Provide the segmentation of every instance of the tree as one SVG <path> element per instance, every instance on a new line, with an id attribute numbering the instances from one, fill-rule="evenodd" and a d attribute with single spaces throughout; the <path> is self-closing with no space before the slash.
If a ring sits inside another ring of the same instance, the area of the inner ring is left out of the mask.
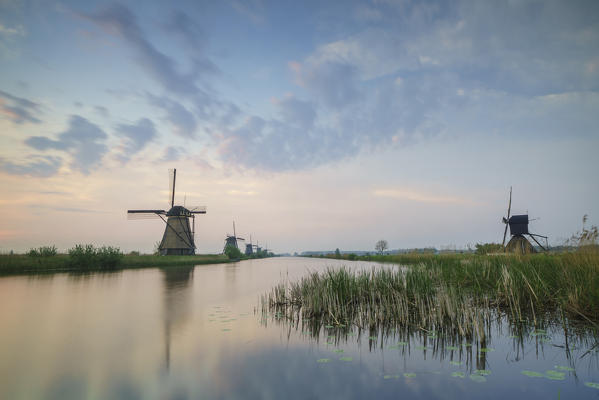
<path id="1" fill-rule="evenodd" d="M 241 251 L 236 247 L 232 245 L 227 245 L 225 248 L 224 253 L 229 259 L 236 260 L 241 259 L 242 255 Z"/>
<path id="2" fill-rule="evenodd" d="M 386 249 L 387 251 L 388 247 L 388 242 L 385 240 L 380 240 L 376 243 L 375 248 L 375 250 L 381 254 L 383 254 Z"/>
<path id="3" fill-rule="evenodd" d="M 335 252 L 335 256 L 336 258 L 340 258 L 340 252 L 339 248 L 336 248 Z"/>

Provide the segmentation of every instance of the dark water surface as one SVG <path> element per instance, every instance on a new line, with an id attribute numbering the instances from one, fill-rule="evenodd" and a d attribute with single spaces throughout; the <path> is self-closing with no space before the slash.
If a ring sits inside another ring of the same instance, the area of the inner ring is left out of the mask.
<path id="1" fill-rule="evenodd" d="M 72 275 L 66 274 L 0 278 L 0 399 L 300 399 L 321 398 L 346 399 L 385 398 L 444 399 L 599 399 L 599 354 L 593 337 L 568 338 L 570 351 L 565 351 L 566 339 L 560 327 L 550 327 L 519 338 L 511 337 L 507 325 L 498 320 L 485 343 L 449 342 L 431 332 L 423 332 L 407 339 L 391 331 L 385 334 L 351 330 L 340 335 L 338 328 L 323 328 L 316 336 L 301 326 L 293 327 L 273 315 L 263 318 L 259 297 L 284 280 L 294 280 L 309 272 L 324 270 L 329 267 L 371 268 L 375 263 L 297 258 L 273 258 L 210 266 L 158 268 L 101 274 Z"/>

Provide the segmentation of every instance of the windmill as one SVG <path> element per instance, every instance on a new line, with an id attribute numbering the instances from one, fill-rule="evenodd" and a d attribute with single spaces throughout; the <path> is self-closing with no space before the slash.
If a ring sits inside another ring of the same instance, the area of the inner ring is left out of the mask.
<path id="1" fill-rule="evenodd" d="M 507 216 L 502 218 L 502 221 L 505 225 L 503 240 L 502 244 L 506 252 L 521 253 L 530 253 L 535 252 L 534 248 L 524 235 L 528 235 L 539 247 L 545 251 L 548 249 L 540 244 L 536 237 L 545 238 L 547 248 L 548 247 L 547 236 L 530 233 L 528 229 L 529 219 L 528 214 L 520 215 L 510 215 L 511 209 L 512 188 L 510 186 L 510 194 L 507 212 Z M 506 247 L 505 243 L 508 227 L 509 225 L 511 238 Z"/>
<path id="2" fill-rule="evenodd" d="M 245 240 L 244 238 L 236 236 L 235 227 L 235 223 L 233 220 L 233 235 L 229 235 L 229 234 L 226 235 L 225 244 L 223 251 L 228 247 L 226 246 L 232 246 L 238 249 L 240 249 L 238 245 L 237 240 Z"/>
<path id="3" fill-rule="evenodd" d="M 252 244 L 252 238 L 250 234 L 250 243 L 248 243 L 246 244 L 245 255 L 249 256 L 253 254 L 253 249 L 255 245 Z"/>
<path id="4" fill-rule="evenodd" d="M 162 210 L 127 210 L 128 219 L 141 219 L 154 218 L 158 217 L 164 221 L 166 225 L 164 233 L 161 241 L 158 250 L 161 255 L 194 255 L 196 247 L 194 239 L 195 229 L 195 214 L 206 214 L 206 206 L 194 207 L 189 209 L 184 206 L 174 205 L 176 177 L 176 169 L 169 171 L 170 175 L 169 184 L 170 182 L 169 198 L 170 208 L 168 211 Z M 192 222 L 191 227 L 189 220 L 191 217 Z"/>

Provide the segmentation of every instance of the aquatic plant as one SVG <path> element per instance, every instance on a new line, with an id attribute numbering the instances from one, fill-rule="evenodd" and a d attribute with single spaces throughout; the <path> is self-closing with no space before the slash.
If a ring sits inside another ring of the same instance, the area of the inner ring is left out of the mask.
<path id="1" fill-rule="evenodd" d="M 420 262 L 408 267 L 390 266 L 386 268 L 374 268 L 369 271 L 352 271 L 346 268 L 330 269 L 321 273 L 312 273 L 295 282 L 281 283 L 261 298 L 263 310 L 277 310 L 289 318 L 313 319 L 329 326 L 352 325 L 362 328 L 403 326 L 407 325 L 429 329 L 427 336 L 432 340 L 438 331 L 444 334 L 453 333 L 468 337 L 485 338 L 491 320 L 504 315 L 519 330 L 518 337 L 529 327 L 541 327 L 548 323 L 562 323 L 566 317 L 570 321 L 582 321 L 593 328 L 599 320 L 599 255 L 587 253 L 574 253 L 557 255 L 538 255 L 522 257 L 507 256 L 485 257 L 447 257 L 419 256 Z M 482 344 L 481 352 L 493 351 Z M 533 334 L 542 335 L 543 329 L 537 329 Z"/>

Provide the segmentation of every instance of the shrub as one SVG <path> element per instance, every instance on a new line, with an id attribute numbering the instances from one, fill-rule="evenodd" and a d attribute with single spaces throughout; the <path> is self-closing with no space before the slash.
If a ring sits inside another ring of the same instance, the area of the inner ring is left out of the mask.
<path id="1" fill-rule="evenodd" d="M 123 255 L 119 248 L 107 246 L 103 246 L 99 248 L 94 248 L 94 246 L 90 244 L 83 245 L 79 244 L 69 250 L 69 264 L 74 267 L 86 269 L 114 269 L 118 267 L 122 261 Z"/>
<path id="2" fill-rule="evenodd" d="M 227 245 L 225 248 L 224 253 L 229 259 L 240 259 L 242 255 L 241 251 L 236 247 L 231 245 Z"/>
<path id="3" fill-rule="evenodd" d="M 52 246 L 43 246 L 36 249 L 31 248 L 27 254 L 27 255 L 33 257 L 49 257 L 57 255 L 57 249 L 54 245 Z"/>

